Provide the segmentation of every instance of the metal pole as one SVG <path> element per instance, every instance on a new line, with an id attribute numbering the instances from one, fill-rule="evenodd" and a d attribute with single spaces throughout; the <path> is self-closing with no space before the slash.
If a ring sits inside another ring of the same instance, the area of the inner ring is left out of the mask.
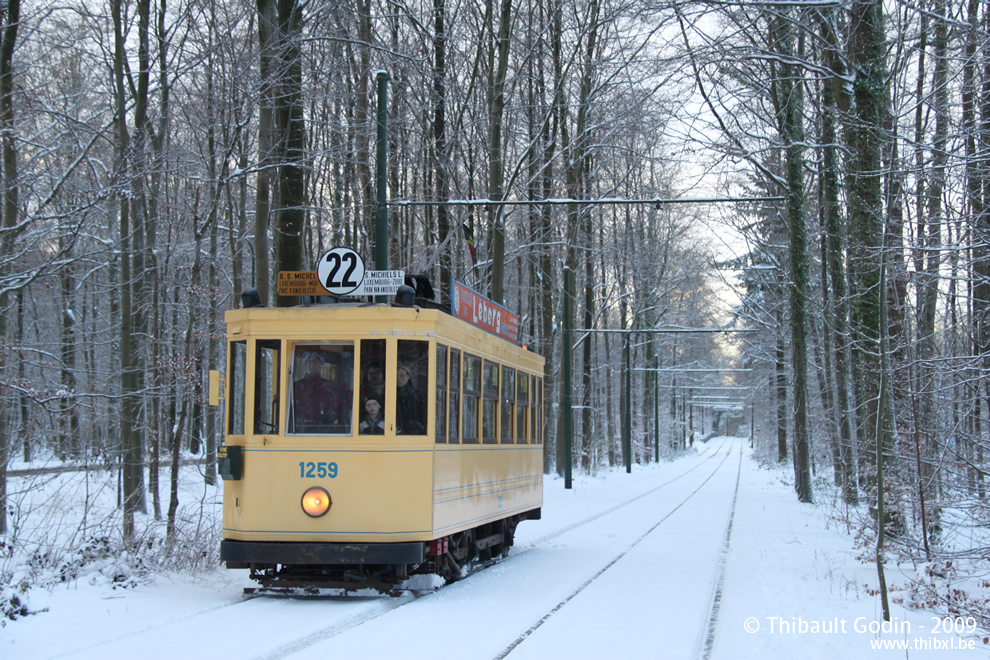
<path id="1" fill-rule="evenodd" d="M 687 413 L 686 409 L 687 403 L 687 398 L 683 391 L 681 397 L 681 411 L 680 409 L 682 428 L 682 435 L 680 443 L 682 449 L 686 449 L 687 445 Z"/>
<path id="2" fill-rule="evenodd" d="M 626 470 L 627 473 L 631 473 L 631 465 L 632 461 L 631 450 L 631 383 L 630 334 L 625 334 L 624 350 L 625 352 L 625 386 L 626 394 L 625 398 L 624 425 L 623 433 L 624 437 L 624 447 Z"/>
<path id="3" fill-rule="evenodd" d="M 672 450 L 676 450 L 676 426 L 677 418 L 676 395 L 677 392 L 676 377 L 675 375 L 672 379 L 670 410 L 670 417 L 673 427 L 671 430 L 671 439 L 670 444 Z"/>
<path id="4" fill-rule="evenodd" d="M 377 74 L 377 158 L 376 179 L 377 195 L 375 249 L 375 270 L 388 270 L 388 212 L 387 189 L 387 83 L 390 77 L 386 71 L 380 70 Z M 380 296 L 378 302 L 385 302 L 384 297 Z"/>
<path id="5" fill-rule="evenodd" d="M 754 444 L 754 435 L 755 413 L 755 400 L 751 402 L 751 412 L 750 435 L 750 447 L 753 448 Z"/>
<path id="6" fill-rule="evenodd" d="M 573 440 L 572 401 L 571 395 L 572 361 L 571 308 L 570 294 L 572 290 L 572 284 L 573 274 L 569 267 L 564 266 L 563 328 L 563 381 L 562 385 L 563 393 L 562 409 L 563 417 L 564 452 L 564 469 L 565 489 L 572 489 L 572 462 Z"/>
<path id="7" fill-rule="evenodd" d="M 659 399 L 660 395 L 659 376 L 659 359 L 657 354 L 654 358 L 655 371 L 654 380 L 655 391 L 654 396 L 654 410 L 655 442 L 655 459 L 658 464 L 660 455 L 659 448 L 660 439 L 659 418 Z"/>
<path id="8" fill-rule="evenodd" d="M 688 435 L 691 441 L 692 446 L 695 439 L 694 428 L 693 412 L 694 408 L 693 402 L 690 406 L 689 415 L 689 423 Z"/>

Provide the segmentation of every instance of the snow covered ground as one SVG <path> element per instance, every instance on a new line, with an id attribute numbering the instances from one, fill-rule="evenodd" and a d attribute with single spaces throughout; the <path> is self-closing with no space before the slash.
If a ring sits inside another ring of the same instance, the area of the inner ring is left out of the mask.
<path id="1" fill-rule="evenodd" d="M 520 524 L 511 557 L 460 582 L 425 595 L 394 598 L 372 596 L 331 599 L 243 598 L 242 589 L 250 584 L 245 571 L 218 570 L 204 574 L 158 576 L 152 584 L 114 590 L 102 579 L 83 579 L 31 598 L 31 605 L 48 611 L 8 622 L 0 631 L 0 658 L 169 658 L 192 657 L 253 658 L 605 658 L 806 658 L 984 658 L 990 655 L 981 635 L 946 633 L 940 616 L 893 605 L 893 629 L 877 633 L 881 619 L 875 567 L 857 562 L 852 539 L 821 508 L 797 503 L 786 473 L 759 469 L 744 439 L 716 438 L 669 462 L 575 479 L 574 490 L 564 490 L 562 480 L 546 480 L 543 520 Z M 888 584 L 903 585 L 915 568 L 889 566 Z"/>

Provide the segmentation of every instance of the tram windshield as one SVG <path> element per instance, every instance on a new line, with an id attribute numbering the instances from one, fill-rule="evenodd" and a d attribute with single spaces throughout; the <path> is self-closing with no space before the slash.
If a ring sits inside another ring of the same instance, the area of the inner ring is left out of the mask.
<path id="1" fill-rule="evenodd" d="M 228 380 L 230 386 L 228 422 L 228 433 L 232 435 L 243 435 L 245 431 L 245 419 L 246 415 L 245 402 L 245 392 L 247 361 L 247 341 L 230 342 L 230 369 Z"/>
<path id="2" fill-rule="evenodd" d="M 354 343 L 347 343 L 296 344 L 293 349 L 290 398 L 288 418 L 288 434 L 350 435 L 352 426 L 352 410 L 354 370 Z"/>

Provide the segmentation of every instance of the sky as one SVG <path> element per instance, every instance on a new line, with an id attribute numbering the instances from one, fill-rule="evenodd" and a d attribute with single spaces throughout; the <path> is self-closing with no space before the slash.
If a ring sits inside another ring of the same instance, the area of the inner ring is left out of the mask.
<path id="1" fill-rule="evenodd" d="M 983 630 L 968 634 L 966 620 L 947 622 L 963 634 L 941 632 L 946 623 L 937 612 L 907 609 L 895 601 L 891 625 L 883 631 L 875 567 L 858 560 L 853 533 L 829 504 L 798 504 L 787 470 L 760 468 L 743 438 L 715 437 L 666 462 L 575 477 L 573 489 L 565 490 L 561 479 L 546 478 L 543 520 L 522 522 L 508 559 L 440 589 L 432 579 L 420 578 L 406 596 L 390 597 L 367 593 L 331 598 L 245 598 L 243 588 L 252 585 L 245 571 L 217 569 L 198 573 L 160 574 L 129 589 L 113 589 L 98 571 L 52 590 L 30 594 L 30 606 L 43 611 L 0 627 L 0 658 L 144 658 L 210 657 L 233 658 L 564 658 L 789 659 L 862 658 L 961 659 L 990 657 Z M 890 563 L 886 570 L 894 601 L 903 600 L 918 567 Z"/>

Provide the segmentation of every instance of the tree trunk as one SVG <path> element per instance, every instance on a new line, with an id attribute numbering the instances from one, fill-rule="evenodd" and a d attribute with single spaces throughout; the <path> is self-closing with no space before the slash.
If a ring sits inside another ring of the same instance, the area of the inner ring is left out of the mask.
<path id="1" fill-rule="evenodd" d="M 823 40 L 827 45 L 824 60 L 832 75 L 825 83 L 822 90 L 822 221 L 824 253 L 823 258 L 827 272 L 827 279 L 822 285 L 830 290 L 831 313 L 826 307 L 826 314 L 835 340 L 833 349 L 837 423 L 843 475 L 843 498 L 848 505 L 858 504 L 858 478 L 853 440 L 855 433 L 855 416 L 852 402 L 850 364 L 848 348 L 849 326 L 848 291 L 844 257 L 846 233 L 840 206 L 839 164 L 837 144 L 836 119 L 840 106 L 848 103 L 842 92 L 844 69 L 838 49 L 838 38 L 833 28 L 836 17 L 836 9 L 823 14 L 821 23 Z"/>
<path id="2" fill-rule="evenodd" d="M 138 428 L 139 402 L 138 380 L 139 361 L 133 322 L 135 315 L 132 300 L 132 232 L 129 194 L 122 194 L 119 204 L 120 278 L 119 283 L 121 404 L 119 421 L 121 450 L 121 500 L 123 511 L 122 533 L 125 543 L 133 543 L 135 532 L 134 514 L 140 507 L 142 493 L 143 459 Z M 114 67 L 117 152 L 116 170 L 126 190 L 121 192 L 129 193 L 130 168 L 129 163 L 130 137 L 127 125 L 127 100 L 124 71 L 124 64 L 126 56 L 123 28 L 123 9 L 121 0 L 113 0 L 112 9 L 115 36 Z"/>
<path id="3" fill-rule="evenodd" d="M 806 331 L 807 317 L 805 296 L 809 285 L 807 235 L 805 216 L 803 141 L 804 134 L 802 118 L 803 94 L 803 83 L 791 62 L 795 56 L 793 37 L 790 30 L 792 22 L 777 14 L 771 20 L 772 39 L 782 60 L 776 87 L 779 91 L 779 99 L 776 103 L 779 129 L 785 149 L 786 190 L 785 211 L 789 233 L 788 257 L 790 277 L 788 291 L 790 314 L 790 331 L 794 410 L 794 448 L 795 486 L 800 502 L 813 502 L 808 424 L 807 345 Z"/>
<path id="4" fill-rule="evenodd" d="M 276 229 L 276 271 L 301 271 L 303 264 L 303 231 L 306 207 L 305 168 L 306 153 L 300 41 L 302 24 L 302 7 L 297 0 L 278 0 L 278 60 L 277 87 L 279 91 L 275 101 L 275 116 L 280 138 L 279 195 Z M 296 303 L 295 296 L 276 296 L 276 306 L 290 306 Z"/>
<path id="5" fill-rule="evenodd" d="M 972 251 L 974 278 L 972 307 L 975 327 L 974 340 L 974 352 L 982 356 L 981 365 L 985 374 L 990 367 L 990 251 L 987 247 L 990 243 L 990 167 L 984 157 L 977 164 L 978 187 L 974 185 L 974 193 L 981 198 L 978 209 L 973 207 L 975 229 L 972 241 L 974 246 Z M 990 11 L 984 10 L 981 38 L 981 56 L 983 61 L 982 84 L 979 95 L 979 124 L 977 144 L 977 151 L 984 154 L 990 147 L 990 45 L 982 36 L 990 26 Z M 979 389 L 986 388 L 977 394 L 976 415 L 982 419 L 980 400 L 985 395 L 988 409 L 990 406 L 990 381 L 984 379 Z M 985 475 L 981 469 L 975 476 L 978 494 L 982 500 L 985 496 Z M 982 464 L 984 442 L 978 442 L 976 448 L 976 464 Z M 981 422 L 980 427 L 986 428 L 986 424 Z"/>
<path id="6" fill-rule="evenodd" d="M 490 123 L 489 160 L 489 199 L 500 202 L 504 196 L 504 172 L 502 139 L 504 115 L 506 103 L 505 89 L 508 64 L 512 10 L 511 0 L 501 0 L 497 33 L 491 41 L 493 48 L 489 54 L 489 119 Z M 492 229 L 491 299 L 497 303 L 503 303 L 504 297 L 505 250 L 505 207 L 494 203 L 489 210 L 490 225 Z M 490 3 L 494 0 L 489 0 L 489 15 L 491 15 Z"/>
<path id="7" fill-rule="evenodd" d="M 943 221 L 942 195 L 946 184 L 948 125 L 948 65 L 947 54 L 948 38 L 945 14 L 946 6 L 943 0 L 937 0 L 934 11 L 935 25 L 933 42 L 935 65 L 933 80 L 933 91 L 935 110 L 935 134 L 931 157 L 932 167 L 925 197 L 927 204 L 926 213 L 918 218 L 918 249 L 915 256 L 918 319 L 917 324 L 917 355 L 918 361 L 916 390 L 919 394 L 919 420 L 922 425 L 917 437 L 920 441 L 918 475 L 920 509 L 927 546 L 928 524 L 925 503 L 934 501 L 932 486 L 935 476 L 932 460 L 936 452 L 937 431 L 936 388 L 937 370 L 933 362 L 938 352 L 936 337 L 936 316 L 938 305 L 941 261 L 941 236 Z"/>
<path id="8" fill-rule="evenodd" d="M 435 162 L 435 196 L 437 202 L 447 202 L 450 194 L 450 177 L 446 138 L 446 55 L 445 0 L 434 0 L 434 20 L 435 24 L 433 77 L 434 89 L 433 151 Z M 447 244 L 450 232 L 449 212 L 447 206 L 439 206 L 436 211 L 437 218 L 440 282 L 440 300 L 450 295 L 452 274 L 450 248 Z"/>
<path id="9" fill-rule="evenodd" d="M 260 101 L 258 121 L 258 167 L 255 197 L 254 255 L 254 285 L 258 290 L 261 303 L 267 306 L 271 300 L 270 249 L 269 233 L 271 210 L 271 185 L 277 141 L 275 122 L 275 96 L 277 92 L 277 60 L 275 29 L 276 23 L 275 0 L 257 0 L 259 45 Z"/>
<path id="10" fill-rule="evenodd" d="M 2 36 L 0 40 L 0 122 L 3 170 L 2 189 L 3 200 L 2 209 L 2 225 L 4 230 L 0 238 L 0 254 L 12 255 L 18 220 L 18 190 L 17 149 L 15 139 L 13 93 L 13 56 L 20 19 L 20 0 L 8 0 Z M 11 393 L 4 378 L 0 382 L 0 535 L 7 533 L 7 470 L 11 448 L 11 436 L 9 418 L 9 404 Z M 0 295 L 0 339 L 6 338 L 8 330 L 7 326 L 9 293 L 5 290 Z M 11 365 L 4 360 L 0 365 L 0 374 L 5 375 Z M 6 265 L 0 271 L 0 275 L 5 274 Z"/>
<path id="11" fill-rule="evenodd" d="M 886 71 L 882 3 L 878 0 L 853 0 L 850 11 L 849 60 L 854 72 L 852 113 L 845 127 L 845 143 L 850 155 L 847 172 L 847 194 L 849 213 L 849 275 L 853 285 L 850 312 L 854 342 L 857 398 L 864 411 L 861 428 L 867 448 L 874 446 L 877 438 L 876 429 L 889 427 L 889 420 L 879 406 L 880 367 L 878 346 L 880 334 L 879 298 L 876 294 L 880 281 L 878 251 L 882 249 L 883 201 L 881 179 L 882 120 Z M 885 415 L 878 426 L 879 415 Z"/>
<path id="12" fill-rule="evenodd" d="M 543 171 L 541 196 L 544 200 L 550 198 L 553 193 L 556 142 L 562 116 L 563 95 L 561 91 L 561 43 L 562 33 L 560 4 L 554 4 L 551 9 L 552 13 L 549 23 L 553 87 L 556 91 L 552 98 L 550 111 L 552 120 L 545 123 L 540 142 L 544 147 L 541 151 Z M 539 258 L 542 296 L 541 313 L 541 353 L 548 365 L 553 364 L 554 348 L 554 330 L 557 314 L 553 291 L 558 290 L 554 273 L 554 264 L 558 261 L 554 256 L 554 233 L 550 207 L 545 205 L 540 210 L 540 254 Z M 547 472 L 554 466 L 558 475 L 563 475 L 563 449 L 560 442 L 544 442 L 544 465 Z M 554 375 L 552 369 L 546 374 L 545 391 L 554 392 Z M 542 71 L 539 80 L 543 80 Z"/>
<path id="13" fill-rule="evenodd" d="M 776 405 L 777 451 L 777 460 L 782 463 L 787 460 L 788 454 L 787 427 L 787 382 L 785 348 L 785 331 L 783 322 L 782 313 L 778 310 L 776 314 L 776 322 L 775 373 L 774 386 Z"/>
<path id="14" fill-rule="evenodd" d="M 62 306 L 60 348 L 61 367 L 60 372 L 60 381 L 64 393 L 59 403 L 59 416 L 58 423 L 60 430 L 58 450 L 62 457 L 77 458 L 84 454 L 79 433 L 79 417 L 75 399 L 76 383 L 76 321 L 75 298 L 73 294 L 72 277 L 73 269 L 69 263 L 60 272 L 60 301 Z M 60 248 L 68 255 L 72 254 L 71 246 L 66 243 L 66 237 L 59 235 Z"/>

